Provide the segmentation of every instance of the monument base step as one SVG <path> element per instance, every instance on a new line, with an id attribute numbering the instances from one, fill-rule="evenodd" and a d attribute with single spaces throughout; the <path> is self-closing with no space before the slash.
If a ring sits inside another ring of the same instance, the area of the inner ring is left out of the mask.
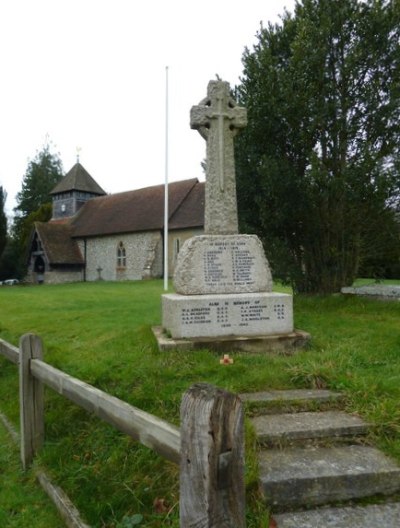
<path id="1" fill-rule="evenodd" d="M 229 352 L 236 351 L 266 353 L 274 353 L 286 355 L 290 355 L 294 353 L 299 349 L 307 345 L 311 338 L 310 334 L 301 330 L 295 330 L 289 333 L 264 336 L 232 336 L 210 337 L 175 339 L 167 335 L 161 326 L 151 328 L 157 341 L 158 345 L 160 351 L 176 350 L 185 350 L 208 349 L 219 352 Z"/>

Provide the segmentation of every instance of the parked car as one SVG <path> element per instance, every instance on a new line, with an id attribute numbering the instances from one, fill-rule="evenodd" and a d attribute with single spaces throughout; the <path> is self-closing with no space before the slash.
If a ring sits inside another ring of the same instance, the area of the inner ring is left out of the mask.
<path id="1" fill-rule="evenodd" d="M 3 285 L 10 286 L 19 284 L 19 280 L 17 279 L 8 279 L 2 282 Z"/>

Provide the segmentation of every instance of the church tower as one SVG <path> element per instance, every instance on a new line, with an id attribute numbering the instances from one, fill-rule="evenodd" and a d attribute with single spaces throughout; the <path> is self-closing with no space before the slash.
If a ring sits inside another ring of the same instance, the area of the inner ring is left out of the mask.
<path id="1" fill-rule="evenodd" d="M 72 168 L 50 193 L 52 196 L 53 211 L 52 220 L 58 220 L 74 216 L 85 203 L 89 200 L 96 197 L 106 195 L 106 192 L 103 190 L 78 161 Z"/>

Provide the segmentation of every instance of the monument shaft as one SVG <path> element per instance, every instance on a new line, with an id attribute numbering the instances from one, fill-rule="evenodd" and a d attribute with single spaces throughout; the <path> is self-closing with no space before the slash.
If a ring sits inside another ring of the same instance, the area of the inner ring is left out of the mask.
<path id="1" fill-rule="evenodd" d="M 205 234 L 238 234 L 238 223 L 233 140 L 238 131 L 246 126 L 247 121 L 245 109 L 237 106 L 235 102 L 230 96 L 228 83 L 221 81 L 210 81 L 208 88 L 208 93 L 207 97 L 191 109 L 191 127 L 198 130 L 207 143 L 207 150 L 205 216 Z"/>

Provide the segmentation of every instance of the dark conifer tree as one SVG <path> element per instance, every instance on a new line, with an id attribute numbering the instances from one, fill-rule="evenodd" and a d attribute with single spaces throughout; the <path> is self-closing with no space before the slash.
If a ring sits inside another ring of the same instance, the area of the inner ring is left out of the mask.
<path id="1" fill-rule="evenodd" d="M 263 240 L 276 277 L 290 281 L 298 292 L 333 292 L 353 282 L 361 263 L 373 253 L 389 251 L 398 240 L 394 210 L 399 198 L 399 173 L 395 168 L 399 158 L 400 131 L 400 5 L 398 1 L 376 0 L 301 0 L 296 5 L 294 14 L 284 13 L 280 24 L 261 27 L 254 50 L 246 50 L 243 57 L 244 73 L 237 91 L 238 101 L 248 109 L 248 127 L 236 140 L 239 212 L 243 230 L 257 232 Z"/>

